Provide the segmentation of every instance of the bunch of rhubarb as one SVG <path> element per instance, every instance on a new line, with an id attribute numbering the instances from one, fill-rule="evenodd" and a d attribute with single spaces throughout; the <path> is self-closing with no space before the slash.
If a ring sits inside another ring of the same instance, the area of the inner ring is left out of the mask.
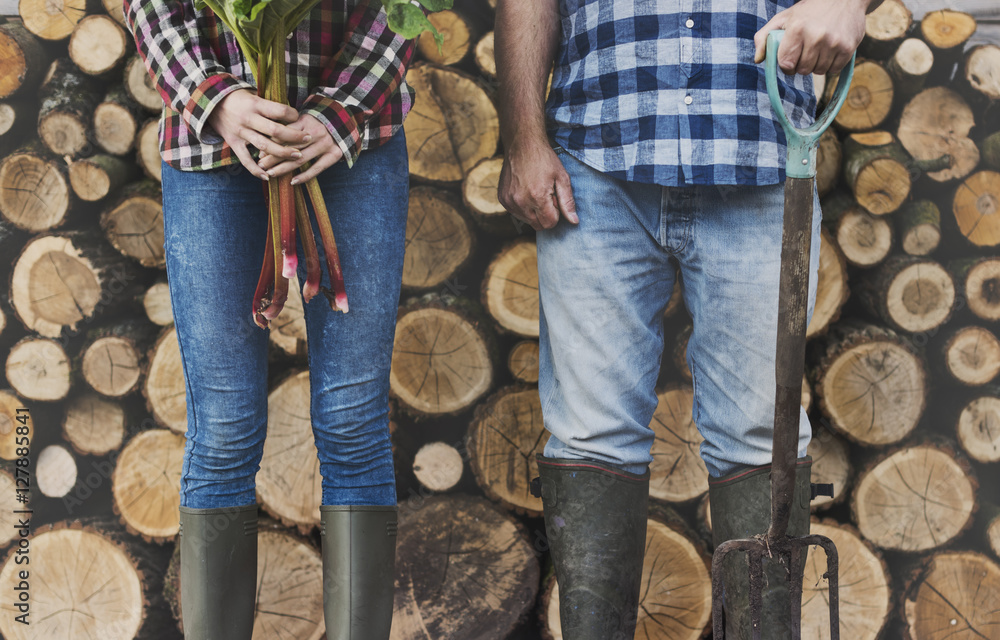
<path id="1" fill-rule="evenodd" d="M 287 298 L 288 280 L 297 274 L 296 230 L 301 235 L 308 276 L 302 287 L 303 300 L 307 303 L 320 291 L 321 271 L 317 248 L 306 206 L 306 195 L 312 205 L 323 244 L 331 288 L 321 288 L 333 310 L 348 312 L 347 295 L 330 218 L 317 180 L 313 177 L 303 185 L 291 185 L 292 174 L 287 173 L 267 183 L 268 228 L 264 260 L 252 307 L 253 320 L 263 329 L 280 313 Z M 196 8 L 209 8 L 234 35 L 255 79 L 259 96 L 288 105 L 285 59 L 286 38 L 320 0 L 195 0 Z M 443 39 L 427 18 L 424 9 L 432 12 L 452 7 L 452 0 L 415 0 L 420 6 L 408 0 L 377 0 L 385 7 L 389 28 L 408 39 L 431 30 L 440 48 Z"/>

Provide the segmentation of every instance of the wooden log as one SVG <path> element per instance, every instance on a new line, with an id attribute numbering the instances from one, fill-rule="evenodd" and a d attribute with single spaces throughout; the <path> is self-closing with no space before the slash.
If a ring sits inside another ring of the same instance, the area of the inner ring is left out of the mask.
<path id="1" fill-rule="evenodd" d="M 909 195 L 912 184 L 909 168 L 910 159 L 889 132 L 881 131 L 850 135 L 844 142 L 845 165 L 844 170 L 845 182 L 851 190 L 857 203 L 872 214 L 881 215 L 896 211 Z"/>
<path id="2" fill-rule="evenodd" d="M 860 473 L 851 501 L 852 516 L 864 537 L 880 548 L 897 551 L 920 552 L 940 547 L 955 539 L 971 525 L 978 485 L 967 462 L 949 445 L 926 443 L 896 449 L 881 456 Z"/>
<path id="3" fill-rule="evenodd" d="M 501 389 L 478 406 L 468 431 L 467 439 L 470 466 L 476 479 L 486 496 L 517 513 L 539 518 L 542 514 L 542 501 L 530 493 L 530 480 L 538 475 L 535 454 L 543 451 L 549 436 L 542 422 L 541 403 L 537 389 L 513 386 Z"/>
<path id="4" fill-rule="evenodd" d="M 95 107 L 94 114 L 93 128 L 95 141 L 105 152 L 117 155 L 124 155 L 133 148 L 138 130 L 146 116 L 145 110 L 129 97 L 122 85 L 115 85 L 105 95 L 102 102 Z"/>
<path id="5" fill-rule="evenodd" d="M 397 543 L 395 606 L 392 633 L 393 640 L 423 640 L 427 638 L 507 638 L 535 604 L 540 576 L 536 552 L 529 543 L 521 525 L 511 516 L 482 498 L 460 495 L 441 495 L 401 505 Z"/>
<path id="6" fill-rule="evenodd" d="M 985 167 L 995 171 L 1000 171 L 1000 130 L 984 138 L 980 144 L 981 156 Z"/>
<path id="7" fill-rule="evenodd" d="M 63 334 L 77 331 L 78 324 L 111 312 L 128 298 L 131 284 L 138 278 L 134 268 L 108 246 L 102 237 L 92 230 L 37 236 L 26 244 L 16 260 L 10 282 L 10 302 L 16 314 L 26 328 L 47 337 L 58 337 Z"/>
<path id="8" fill-rule="evenodd" d="M 878 61 L 862 59 L 857 62 L 851 86 L 845 103 L 834 121 L 845 131 L 865 131 L 879 128 L 888 116 L 892 108 L 894 93 L 892 78 L 883 66 Z M 828 101 L 837 83 L 830 79 L 826 86 Z"/>
<path id="9" fill-rule="evenodd" d="M 68 167 L 68 177 L 74 193 L 82 200 L 91 202 L 101 200 L 113 192 L 117 192 L 129 181 L 133 179 L 136 172 L 135 164 L 107 154 L 99 154 L 86 158 L 79 159 L 70 163 Z"/>
<path id="10" fill-rule="evenodd" d="M 27 507 L 24 503 L 18 502 L 18 498 L 23 495 L 25 487 L 18 487 L 14 469 L 1 469 L 0 474 L 0 488 L 4 493 L 0 495 L 0 500 L 3 504 L 0 508 L 4 509 L 5 517 L 4 530 L 0 532 L 0 542 L 5 548 L 20 537 L 15 527 L 17 520 L 15 511 Z M 12 615 L 6 617 L 13 619 Z M 14 548 L 19 547 L 15 543 Z"/>
<path id="11" fill-rule="evenodd" d="M 124 440 L 127 418 L 123 405 L 118 401 L 105 398 L 94 392 L 85 392 L 75 397 L 67 403 L 65 416 L 61 424 L 61 430 L 64 438 L 79 455 L 101 456 L 120 449 Z"/>
<path id="12" fill-rule="evenodd" d="M 537 384 L 539 377 L 539 343 L 534 340 L 522 340 L 515 344 L 511 349 L 508 356 L 508 367 L 514 379 L 520 382 L 531 384 Z"/>
<path id="13" fill-rule="evenodd" d="M 816 300 L 812 316 L 807 327 L 807 337 L 812 338 L 825 333 L 830 324 L 839 318 L 841 310 L 849 296 L 845 258 L 827 232 L 821 230 L 821 241 Z"/>
<path id="14" fill-rule="evenodd" d="M 415 454 L 412 469 L 419 483 L 428 490 L 434 492 L 445 492 L 454 488 L 461 480 L 464 470 L 464 461 L 462 455 L 455 447 L 444 442 L 431 442 L 422 446 Z"/>
<path id="15" fill-rule="evenodd" d="M 257 535 L 258 544 L 257 559 L 258 572 L 256 607 L 254 617 L 253 637 L 262 638 L 279 637 L 291 640 L 317 640 L 324 638 L 323 593 L 324 586 L 320 550 L 310 539 L 284 527 L 265 515 L 258 520 Z M 164 597 L 180 631 L 184 631 L 180 592 L 181 584 L 179 545 L 171 556 L 164 582 Z"/>
<path id="16" fill-rule="evenodd" d="M 39 84 L 49 63 L 48 53 L 37 39 L 23 25 L 16 22 L 8 22 L 0 26 L 0 99 L 8 99 L 24 89 L 32 90 Z"/>
<path id="17" fill-rule="evenodd" d="M 822 202 L 824 224 L 833 236 L 835 243 L 848 263 L 863 268 L 874 266 L 884 260 L 891 250 L 893 245 L 892 228 L 885 216 L 874 216 L 857 204 L 853 198 L 845 192 L 837 191 L 827 196 Z"/>
<path id="18" fill-rule="evenodd" d="M 154 428 L 139 432 L 127 442 L 117 457 L 111 480 L 114 510 L 130 533 L 140 536 L 147 542 L 163 543 L 175 537 L 179 529 L 180 480 L 185 441 L 181 435 L 167 429 Z"/>
<path id="19" fill-rule="evenodd" d="M 982 543 L 992 553 L 994 558 L 1000 558 L 1000 507 L 993 503 L 981 503 L 974 527 L 976 535 L 976 539 Z"/>
<path id="20" fill-rule="evenodd" d="M 682 503 L 696 500 L 708 491 L 708 471 L 700 455 L 700 446 L 703 439 L 692 417 L 692 411 L 694 395 L 692 386 L 671 385 L 657 393 L 658 403 L 649 426 L 654 431 L 654 440 L 651 453 L 653 460 L 650 466 L 650 496 L 670 503 Z"/>
<path id="21" fill-rule="evenodd" d="M 138 319 L 128 318 L 90 333 L 86 342 L 81 348 L 78 360 L 78 368 L 82 376 L 89 386 L 102 395 L 113 398 L 122 397 L 138 388 L 144 365 L 144 356 L 156 337 L 156 332 L 153 326 Z"/>
<path id="22" fill-rule="evenodd" d="M 482 281 L 481 298 L 484 307 L 502 330 L 522 336 L 538 338 L 539 332 L 539 313 L 537 251 L 535 243 L 530 240 L 519 240 L 502 248 L 489 265 Z"/>
<path id="23" fill-rule="evenodd" d="M 135 260 L 144 267 L 165 268 L 165 259 L 162 200 L 159 184 L 147 179 L 133 184 L 123 189 L 117 203 L 102 214 L 100 220 L 101 227 L 110 244 L 117 249 L 122 255 Z"/>
<path id="24" fill-rule="evenodd" d="M 126 92 L 133 100 L 148 112 L 159 113 L 163 106 L 163 99 L 159 93 L 141 57 L 137 54 L 131 57 L 125 66 L 123 84 Z"/>
<path id="25" fill-rule="evenodd" d="M 960 411 L 956 423 L 956 433 L 957 439 L 964 452 L 972 459 L 982 463 L 991 463 L 1000 462 L 1000 389 L 988 388 L 978 392 Z"/>
<path id="26" fill-rule="evenodd" d="M 124 15 L 124 3 L 121 3 L 116 0 L 101 0 L 103 10 L 121 26 L 127 29 L 129 28 Z"/>
<path id="27" fill-rule="evenodd" d="M 840 599 L 839 618 L 842 637 L 858 640 L 876 640 L 881 637 L 892 613 L 893 597 L 888 566 L 880 553 L 862 537 L 854 527 L 831 520 L 818 520 L 814 518 L 810 526 L 810 533 L 825 536 L 835 543 L 840 561 L 839 570 Z M 829 584 L 827 578 L 827 554 L 820 546 L 809 546 L 804 568 L 801 619 L 802 638 L 825 640 L 830 639 Z"/>
<path id="28" fill-rule="evenodd" d="M 1000 180 L 1000 173 L 992 171 L 981 171 L 968 177 L 956 191 L 952 205 L 952 210 L 960 231 L 973 245 L 991 247 L 1000 245 Z"/>
<path id="29" fill-rule="evenodd" d="M 0 212 L 3 218 L 21 229 L 32 232 L 44 231 L 60 227 L 69 219 L 71 206 L 70 189 L 65 167 L 37 142 L 32 142 L 0 160 Z"/>
<path id="30" fill-rule="evenodd" d="M 99 100 L 91 80 L 78 69 L 69 58 L 59 58 L 51 64 L 40 90 L 41 100 L 38 117 L 38 134 L 43 144 L 56 155 L 73 157 L 87 154 L 94 110 Z"/>
<path id="31" fill-rule="evenodd" d="M 880 446 L 901 441 L 916 428 L 926 404 L 926 368 L 912 345 L 887 328 L 845 323 L 832 329 L 825 346 L 825 352 L 813 374 L 815 391 L 821 411 L 830 421 L 829 427 L 852 442 L 866 446 Z"/>
<path id="32" fill-rule="evenodd" d="M 18 7 L 18 13 L 27 29 L 36 36 L 44 40 L 55 41 L 65 40 L 70 37 L 76 25 L 86 15 L 86 0 L 19 0 Z"/>
<path id="33" fill-rule="evenodd" d="M 96 76 L 109 75 L 122 69 L 125 61 L 134 51 L 134 41 L 132 37 L 127 36 L 124 28 L 110 15 L 92 14 L 83 18 L 75 25 L 68 44 L 68 54 L 80 70 L 89 75 Z"/>
<path id="34" fill-rule="evenodd" d="M 901 607 L 904 640 L 929 640 L 942 637 L 963 638 L 993 638 L 1000 623 L 1000 609 L 996 605 L 996 595 L 1000 590 L 1000 566 L 979 552 L 955 550 L 936 553 L 925 559 L 923 567 L 909 583 L 905 590 Z"/>
<path id="35" fill-rule="evenodd" d="M 920 25 L 920 35 L 929 46 L 936 51 L 945 52 L 960 50 L 976 30 L 977 24 L 975 18 L 969 14 L 952 10 L 944 9 L 927 13 L 922 19 Z"/>
<path id="36" fill-rule="evenodd" d="M 694 533 L 676 517 L 670 518 L 661 516 L 662 510 L 651 507 L 650 518 L 647 522 L 646 549 L 643 565 L 635 640 L 678 639 L 695 640 L 709 635 L 711 615 L 711 581 L 708 555 Z M 542 636 L 546 640 L 573 640 L 562 635 L 560 624 L 558 583 L 553 574 L 539 602 L 539 614 Z"/>
<path id="37" fill-rule="evenodd" d="M 0 103 L 0 156 L 7 156 L 20 146 L 33 135 L 34 124 L 37 120 L 37 106 L 36 102 L 27 98 L 18 98 L 13 100 Z"/>
<path id="38" fill-rule="evenodd" d="M 682 308 L 684 308 L 683 293 L 683 284 L 680 270 L 676 271 L 674 285 L 670 297 L 667 302 L 664 312 L 664 317 L 669 318 L 675 315 Z"/>
<path id="39" fill-rule="evenodd" d="M 310 387 L 308 371 L 292 371 L 272 389 L 268 396 L 268 414 L 267 435 L 259 470 L 256 477 L 257 495 L 265 511 L 288 527 L 296 527 L 303 536 L 320 523 L 320 506 L 322 499 L 321 475 L 310 415 Z"/>
<path id="40" fill-rule="evenodd" d="M 899 46 L 886 64 L 886 69 L 894 80 L 895 91 L 897 96 L 907 98 L 917 93 L 923 89 L 934 65 L 934 53 L 924 41 L 917 38 L 906 38 Z"/>
<path id="41" fill-rule="evenodd" d="M 494 339 L 487 326 L 479 318 L 480 312 L 466 300 L 445 296 L 428 295 L 401 308 L 396 327 L 390 379 L 390 393 L 406 412 L 417 418 L 439 415 L 453 415 L 472 407 L 491 387 L 494 379 Z"/>
<path id="42" fill-rule="evenodd" d="M 807 449 L 807 455 L 812 456 L 811 482 L 817 484 L 832 484 L 834 496 L 818 496 L 811 501 L 810 506 L 813 511 L 823 510 L 839 504 L 847 497 L 852 475 L 852 468 L 848 443 L 830 430 L 823 427 L 816 426 Z"/>
<path id="43" fill-rule="evenodd" d="M 931 87 L 920 92 L 905 105 L 900 116 L 897 132 L 900 142 L 909 154 L 918 162 L 932 162 L 944 156 L 950 157 L 950 163 L 941 170 L 928 169 L 927 174 L 931 179 L 940 182 L 964 178 L 974 170 L 979 161 L 979 152 L 975 144 L 968 136 L 975 122 L 972 110 L 961 96 L 947 87 Z"/>
<path id="44" fill-rule="evenodd" d="M 678 331 L 675 337 L 671 360 L 683 380 L 687 382 L 692 382 L 693 378 L 687 360 L 687 348 L 693 328 L 692 324 L 688 323 Z"/>
<path id="45" fill-rule="evenodd" d="M 63 445 L 53 444 L 45 447 L 39 452 L 36 460 L 34 472 L 35 485 L 42 495 L 52 498 L 61 498 L 67 495 L 77 482 L 77 476 L 78 472 L 76 462 L 71 453 Z"/>
<path id="46" fill-rule="evenodd" d="M 406 234 L 406 245 L 402 281 L 404 287 L 415 289 L 428 289 L 442 286 L 466 264 L 473 254 L 475 246 L 475 236 L 460 203 L 454 195 L 448 192 L 430 187 L 416 187 L 410 190 Z"/>
<path id="47" fill-rule="evenodd" d="M 494 37 L 494 32 L 491 30 L 480 38 L 474 48 L 474 59 L 477 67 L 485 76 L 491 79 L 495 78 L 497 73 L 496 67 Z"/>
<path id="48" fill-rule="evenodd" d="M 28 336 L 17 342 L 11 349 L 6 359 L 5 370 L 7 381 L 18 395 L 29 400 L 38 401 L 58 401 L 65 398 L 71 386 L 71 370 L 70 361 L 64 349 L 57 341 L 46 338 Z"/>
<path id="49" fill-rule="evenodd" d="M 429 14 L 427 18 L 440 34 L 443 40 L 440 49 L 431 31 L 426 31 L 417 38 L 417 50 L 424 59 L 432 63 L 443 65 L 452 65 L 461 62 L 470 52 L 478 36 L 478 30 L 475 24 L 468 17 L 457 11 L 446 9 Z"/>
<path id="50" fill-rule="evenodd" d="M 941 242 L 940 211 L 936 204 L 929 200 L 915 200 L 904 204 L 894 217 L 899 243 L 904 252 L 913 256 L 925 256 L 933 252 Z"/>
<path id="51" fill-rule="evenodd" d="M 1000 320 L 1000 258 L 992 257 L 980 257 L 956 260 L 949 264 L 949 268 L 954 275 L 958 287 L 970 311 L 979 318 L 990 321 Z"/>
<path id="52" fill-rule="evenodd" d="M 12 390 L 0 389 L 0 460 L 14 460 L 20 457 L 19 452 L 24 453 L 24 436 L 32 442 L 34 435 L 34 423 L 24 403 Z M 8 478 L 6 472 L 0 471 L 0 485 L 6 486 Z M 0 532 L 0 543 L 6 544 L 11 539 Z M 15 492 L 11 490 L 11 498 Z"/>
<path id="53" fill-rule="evenodd" d="M 988 126 L 991 130 L 1000 124 L 1000 109 L 996 109 L 1000 101 L 1000 47 L 995 44 L 984 44 L 973 47 L 966 52 L 961 77 L 956 84 L 965 91 L 971 103 L 977 107 L 983 116 L 981 124 Z"/>
<path id="54" fill-rule="evenodd" d="M 183 369 L 177 337 L 173 325 L 163 330 L 147 356 L 148 367 L 142 390 L 146 403 L 147 409 L 157 423 L 181 434 L 186 433 L 187 425 L 186 401 Z"/>
<path id="55" fill-rule="evenodd" d="M 410 173 L 420 179 L 446 183 L 460 181 L 481 160 L 495 155 L 499 138 L 499 123 L 496 110 L 486 92 L 475 78 L 454 69 L 430 64 L 419 64 L 410 67 L 405 80 L 424 98 L 413 105 L 404 125 L 408 141 Z"/>
<path id="56" fill-rule="evenodd" d="M 949 336 L 942 347 L 942 358 L 945 369 L 953 379 L 962 384 L 970 386 L 983 385 L 993 380 L 1000 371 L 1000 341 L 992 331 L 980 326 L 970 325 L 958 329 Z"/>
<path id="57" fill-rule="evenodd" d="M 817 172 L 816 179 L 817 189 L 821 197 L 829 193 L 835 186 L 840 179 L 842 163 L 842 147 L 839 139 L 833 130 L 827 129 L 821 136 L 817 153 Z"/>
<path id="58" fill-rule="evenodd" d="M 156 637 L 148 632 L 140 634 L 151 606 L 145 584 L 152 577 L 142 569 L 152 568 L 151 563 L 140 564 L 139 558 L 150 553 L 134 542 L 78 521 L 65 521 L 39 527 L 33 531 L 30 542 L 29 584 L 45 586 L 46 596 L 31 598 L 30 626 L 17 621 L 14 613 L 0 617 L 0 632 L 5 638 L 41 639 L 69 637 L 120 640 Z M 0 569 L 0 587 L 14 594 L 23 579 L 19 574 L 26 569 L 23 560 L 17 563 L 17 558 L 24 557 L 23 548 L 15 543 L 9 550 Z"/>
<path id="59" fill-rule="evenodd" d="M 136 136 L 136 149 L 137 163 L 148 177 L 161 182 L 162 162 L 159 151 L 158 120 L 150 117 L 140 128 Z"/>
<path id="60" fill-rule="evenodd" d="M 498 184 L 503 162 L 502 155 L 480 161 L 470 170 L 463 181 L 462 190 L 464 204 L 479 226 L 490 233 L 500 236 L 511 237 L 519 234 L 523 225 L 511 216 L 499 201 L 497 195 Z"/>
<path id="61" fill-rule="evenodd" d="M 864 277 L 857 288 L 858 297 L 871 313 L 896 330 L 912 333 L 932 331 L 947 322 L 955 305 L 956 294 L 954 282 L 950 273 L 939 263 L 929 259 L 911 256 L 894 255 Z"/>
<path id="62" fill-rule="evenodd" d="M 153 284 L 142 294 L 142 305 L 149 320 L 155 324 L 161 326 L 168 326 L 173 324 L 173 320 L 171 302 L 168 283 L 164 279 Z"/>
<path id="63" fill-rule="evenodd" d="M 912 13 L 901 0 L 884 0 L 879 7 L 866 15 L 865 36 L 859 49 L 862 56 L 869 58 L 885 59 L 889 57 L 909 31 L 913 23 L 913 17 Z"/>
<path id="64" fill-rule="evenodd" d="M 277 317 L 270 325 L 269 336 L 269 342 L 285 353 L 292 356 L 301 356 L 308 359 L 307 338 L 304 303 L 301 292 L 301 286 L 297 276 L 289 279 L 289 290 L 285 304 Z"/>

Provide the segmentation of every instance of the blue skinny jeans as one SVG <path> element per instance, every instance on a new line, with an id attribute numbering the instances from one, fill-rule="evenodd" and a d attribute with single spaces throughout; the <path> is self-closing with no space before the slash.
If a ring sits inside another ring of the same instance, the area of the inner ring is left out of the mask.
<path id="1" fill-rule="evenodd" d="M 188 422 L 180 486 L 180 505 L 195 508 L 239 506 L 255 503 L 255 478 L 262 455 L 267 425 L 268 332 L 255 326 L 250 312 L 263 259 L 268 221 L 262 183 L 239 165 L 204 171 L 181 171 L 164 164 L 162 178 L 167 277 L 186 386 Z M 305 305 L 311 399 L 309 409 L 322 481 L 322 505 L 395 505 L 395 480 L 388 425 L 388 382 L 403 262 L 408 195 L 408 162 L 403 131 L 381 146 L 364 151 L 350 170 L 343 160 L 318 175 L 336 238 L 350 306 L 349 313 L 332 312 L 322 292 Z M 323 286 L 330 286 L 318 229 L 310 214 L 320 254 Z M 305 263 L 300 239 L 298 278 L 305 281 Z"/>

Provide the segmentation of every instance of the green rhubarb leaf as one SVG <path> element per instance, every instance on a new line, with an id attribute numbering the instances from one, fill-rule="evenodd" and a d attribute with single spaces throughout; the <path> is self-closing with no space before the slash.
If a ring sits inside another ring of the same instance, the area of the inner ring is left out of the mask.
<path id="1" fill-rule="evenodd" d="M 386 8 L 387 12 L 388 25 L 390 29 L 408 39 L 415 38 L 425 31 L 431 31 L 439 45 L 443 44 L 443 37 L 430 22 L 420 8 L 408 3 L 399 3 Z"/>
<path id="2" fill-rule="evenodd" d="M 417 0 L 421 5 L 430 11 L 434 12 L 451 9 L 453 5 L 453 0 Z"/>

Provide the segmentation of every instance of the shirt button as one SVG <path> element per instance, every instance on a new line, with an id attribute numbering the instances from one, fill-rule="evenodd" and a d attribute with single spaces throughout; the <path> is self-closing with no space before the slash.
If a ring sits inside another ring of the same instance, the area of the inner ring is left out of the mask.
<path id="1" fill-rule="evenodd" d="M 694 24 L 695 24 L 693 20 L 692 19 L 688 19 L 685 24 L 686 27 L 689 28 L 693 28 Z"/>
<path id="2" fill-rule="evenodd" d="M 693 103 L 693 97 L 689 95 L 684 97 L 684 102 L 685 104 L 689 105 Z"/>

